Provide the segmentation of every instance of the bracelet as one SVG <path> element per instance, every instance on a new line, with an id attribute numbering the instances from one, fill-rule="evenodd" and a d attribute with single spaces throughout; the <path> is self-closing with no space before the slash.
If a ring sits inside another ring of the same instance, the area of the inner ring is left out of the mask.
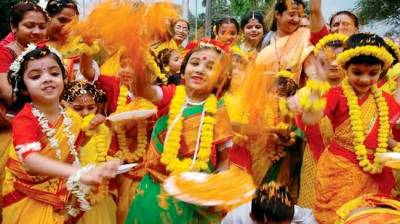
<path id="1" fill-rule="evenodd" d="M 80 205 L 80 210 L 84 211 L 88 211 L 91 207 L 89 202 L 85 199 L 90 190 L 90 186 L 87 185 L 80 182 L 81 177 L 95 169 L 95 165 L 87 165 L 87 166 L 80 168 L 77 172 L 68 177 L 66 184 L 68 192 L 69 191 L 77 198 Z M 78 210 L 72 206 L 68 206 L 68 212 L 71 216 L 75 217 L 78 213 Z"/>
<path id="2" fill-rule="evenodd" d="M 400 152 L 400 143 L 396 144 L 396 145 L 393 149 L 394 152 Z"/>

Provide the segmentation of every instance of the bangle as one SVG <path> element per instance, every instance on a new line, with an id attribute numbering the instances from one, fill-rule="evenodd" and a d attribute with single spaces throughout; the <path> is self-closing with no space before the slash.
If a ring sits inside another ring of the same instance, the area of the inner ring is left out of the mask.
<path id="1" fill-rule="evenodd" d="M 400 143 L 397 143 L 395 147 L 393 149 L 394 152 L 400 152 Z"/>
<path id="2" fill-rule="evenodd" d="M 84 211 L 88 211 L 91 207 L 89 203 L 86 199 L 86 197 L 90 190 L 90 186 L 80 182 L 81 177 L 95 169 L 95 165 L 88 165 L 86 166 L 81 168 L 75 173 L 68 177 L 67 182 L 66 181 L 67 190 L 71 192 L 77 199 L 80 205 L 80 210 Z M 72 206 L 68 206 L 68 213 L 75 218 L 78 213 L 78 210 Z"/>

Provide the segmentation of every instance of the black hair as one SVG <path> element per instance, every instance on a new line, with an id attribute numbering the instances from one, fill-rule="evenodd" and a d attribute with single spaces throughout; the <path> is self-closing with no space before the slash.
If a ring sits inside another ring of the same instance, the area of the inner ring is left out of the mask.
<path id="1" fill-rule="evenodd" d="M 40 13 L 44 16 L 46 23 L 47 21 L 47 17 L 46 13 L 41 7 L 36 4 L 32 2 L 24 2 L 16 4 L 13 8 L 12 8 L 10 16 L 10 25 L 15 28 L 19 26 L 18 25 L 23 19 L 24 15 L 28 12 L 32 11 Z"/>
<path id="2" fill-rule="evenodd" d="M 27 64 L 29 61 L 36 60 L 49 56 L 53 58 L 61 69 L 62 76 L 65 84 L 66 76 L 66 71 L 64 66 L 60 58 L 55 53 L 51 52 L 47 46 L 41 46 L 27 53 L 22 59 L 20 64 L 20 68 L 17 73 L 10 69 L 8 73 L 8 83 L 12 86 L 13 92 L 13 98 L 16 101 L 13 103 L 13 107 L 18 110 L 22 108 L 24 104 L 32 101 L 29 95 L 26 93 L 27 89 L 23 79 Z"/>
<path id="3" fill-rule="evenodd" d="M 243 30 L 247 23 L 249 23 L 250 20 L 253 19 L 257 20 L 262 26 L 263 27 L 263 31 L 265 34 L 266 30 L 264 23 L 264 17 L 262 13 L 261 12 L 253 11 L 252 11 L 247 13 L 241 18 L 240 28 Z"/>
<path id="4" fill-rule="evenodd" d="M 77 4 L 74 0 L 49 0 L 45 9 L 49 16 L 52 17 L 53 17 L 59 13 L 65 8 L 69 8 L 74 10 L 77 16 L 78 15 L 79 15 Z"/>
<path id="5" fill-rule="evenodd" d="M 371 46 L 369 45 L 380 47 L 385 47 L 385 43 L 383 39 L 379 36 L 375 34 L 365 33 L 359 33 L 353 35 L 348 38 L 344 45 L 344 51 L 353 48 L 364 46 Z M 354 57 L 347 61 L 345 65 L 346 69 L 350 64 L 363 64 L 374 65 L 379 64 L 383 66 L 384 62 L 377 58 L 373 56 L 367 55 L 361 55 Z"/>
<path id="6" fill-rule="evenodd" d="M 276 4 L 275 3 L 274 11 L 278 13 L 278 14 L 282 14 L 284 12 L 288 10 L 288 5 L 286 4 L 286 0 L 278 0 Z M 275 16 L 274 17 L 273 22 L 271 26 L 271 30 L 273 31 L 277 31 L 277 22 Z M 297 5 L 301 5 L 305 6 L 305 3 L 301 0 L 293 0 L 293 3 Z"/>
<path id="7" fill-rule="evenodd" d="M 330 18 L 330 20 L 329 25 L 331 29 L 333 24 L 332 24 L 335 17 L 339 15 L 344 14 L 348 16 L 353 20 L 355 27 L 359 28 L 359 21 L 357 16 L 353 13 L 349 11 L 345 10 L 337 12 Z"/>
<path id="8" fill-rule="evenodd" d="M 234 24 L 238 34 L 240 30 L 239 24 L 235 18 L 231 17 L 223 17 L 225 18 L 218 19 L 215 24 L 215 35 L 217 35 L 221 26 L 224 24 Z"/>
<path id="9" fill-rule="evenodd" d="M 288 191 L 287 187 L 281 186 L 274 183 L 269 183 L 269 184 L 259 187 L 256 192 L 256 197 L 252 201 L 251 206 L 251 210 L 250 215 L 253 220 L 258 223 L 280 222 L 289 221 L 289 222 L 293 219 L 294 211 L 294 204 L 291 196 Z"/>
<path id="10" fill-rule="evenodd" d="M 98 89 L 95 85 L 83 80 L 78 80 L 80 81 L 73 81 L 66 84 L 64 89 L 63 96 L 62 98 L 66 101 L 70 103 L 74 101 L 78 96 L 86 95 L 87 94 L 91 96 L 96 103 L 105 103 L 107 99 L 105 92 L 100 89 Z"/>
<path id="11" fill-rule="evenodd" d="M 334 41 L 329 42 L 324 46 L 332 48 L 337 48 L 344 47 L 344 42 L 339 40 L 336 40 Z"/>
<path id="12" fill-rule="evenodd" d="M 169 60 L 174 49 L 169 48 L 165 48 L 167 49 L 164 49 L 157 53 L 156 61 L 161 70 L 161 72 L 166 72 L 165 69 L 165 67 L 167 67 L 169 63 Z"/>

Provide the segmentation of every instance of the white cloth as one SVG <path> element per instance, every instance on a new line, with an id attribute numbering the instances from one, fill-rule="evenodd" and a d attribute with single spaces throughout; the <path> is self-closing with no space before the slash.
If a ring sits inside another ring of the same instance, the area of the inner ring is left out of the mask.
<path id="1" fill-rule="evenodd" d="M 257 224 L 250 218 L 251 206 L 251 202 L 245 204 L 234 209 L 227 214 L 222 221 L 221 224 Z M 318 224 L 313 214 L 311 209 L 303 208 L 300 207 L 295 205 L 294 208 L 294 216 L 292 222 L 291 220 L 291 224 Z"/>

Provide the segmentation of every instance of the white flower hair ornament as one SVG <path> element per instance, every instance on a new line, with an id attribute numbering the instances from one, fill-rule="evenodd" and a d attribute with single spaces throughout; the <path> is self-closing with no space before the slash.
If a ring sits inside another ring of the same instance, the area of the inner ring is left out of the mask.
<path id="1" fill-rule="evenodd" d="M 21 77 L 17 76 L 21 68 L 22 62 L 24 61 L 24 57 L 29 53 L 38 48 L 46 48 L 52 53 L 59 57 L 62 62 L 62 55 L 55 49 L 51 47 L 44 45 L 45 44 L 40 45 L 36 45 L 32 43 L 30 43 L 25 49 L 13 62 L 10 66 L 9 69 L 9 78 L 14 81 L 14 86 L 13 93 L 17 92 L 18 90 L 18 82 L 21 81 Z"/>

